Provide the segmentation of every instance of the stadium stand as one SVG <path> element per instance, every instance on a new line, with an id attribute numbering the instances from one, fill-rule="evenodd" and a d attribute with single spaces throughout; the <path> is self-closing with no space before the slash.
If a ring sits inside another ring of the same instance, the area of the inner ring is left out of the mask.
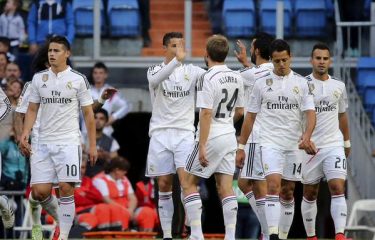
<path id="1" fill-rule="evenodd" d="M 375 212 L 375 199 L 367 199 L 365 200 L 358 200 L 354 202 L 348 222 L 347 226 L 345 228 L 346 235 L 347 235 L 352 232 L 364 231 L 368 231 L 373 233 L 373 237 L 371 238 L 367 237 L 366 239 L 370 239 L 375 240 L 375 226 L 371 226 L 367 224 L 365 224 L 366 220 L 365 218 L 368 217 L 366 214 L 373 213 Z"/>
<path id="2" fill-rule="evenodd" d="M 73 1 L 73 9 L 75 21 L 76 35 L 79 36 L 84 36 L 93 35 L 93 12 L 94 2 L 91 0 L 81 0 L 79 1 Z M 104 10 L 102 2 L 101 3 L 101 34 L 104 35 L 105 33 L 105 19 Z"/>
<path id="3" fill-rule="evenodd" d="M 295 24 L 296 28 L 295 35 L 299 37 L 319 37 L 326 36 L 327 33 L 326 28 L 326 21 L 327 23 L 326 14 L 326 4 L 324 0 L 307 1 L 305 0 L 296 0 L 295 5 Z"/>
<path id="4" fill-rule="evenodd" d="M 231 38 L 240 37 L 249 37 L 255 33 L 255 29 L 256 23 L 255 25 L 256 18 L 254 2 L 251 0 L 226 0 L 224 2 L 222 14 L 223 16 L 223 27 L 227 37 Z"/>
<path id="5" fill-rule="evenodd" d="M 357 79 L 356 83 L 357 89 L 359 94 L 363 96 L 366 111 L 367 111 L 372 119 L 372 122 L 374 125 L 375 121 L 374 115 L 375 107 L 375 58 L 365 57 L 361 57 L 363 58 L 359 58 L 357 68 Z"/>
<path id="6" fill-rule="evenodd" d="M 276 34 L 276 6 L 277 0 L 262 0 L 260 3 L 259 15 L 260 21 L 260 26 L 261 30 L 274 35 Z M 287 37 L 291 36 L 292 32 L 292 5 L 290 0 L 285 0 L 284 3 L 284 36 Z"/>
<path id="7" fill-rule="evenodd" d="M 108 0 L 108 12 L 109 28 L 109 32 L 110 36 L 115 37 L 135 37 L 140 35 L 140 21 L 139 8 L 137 0 Z"/>

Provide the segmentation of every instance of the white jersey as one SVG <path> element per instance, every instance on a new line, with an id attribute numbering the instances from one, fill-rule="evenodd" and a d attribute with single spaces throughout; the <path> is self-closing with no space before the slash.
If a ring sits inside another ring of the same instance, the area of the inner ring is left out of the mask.
<path id="1" fill-rule="evenodd" d="M 19 98 L 16 110 L 15 109 L 16 112 L 26 114 L 29 104 L 29 99 L 31 92 L 32 87 L 30 86 L 31 84 L 31 82 L 27 82 L 24 86 L 23 90 Z M 32 135 L 31 139 L 33 143 L 37 143 L 38 141 L 39 124 L 40 120 L 40 110 L 39 108 L 37 115 L 37 117 L 32 130 Z"/>
<path id="2" fill-rule="evenodd" d="M 150 122 L 150 126 L 149 135 L 151 136 L 153 131 L 157 129 L 169 128 L 173 128 L 191 131 L 195 131 L 194 124 L 194 118 L 195 108 L 194 104 L 195 100 L 195 88 L 197 79 L 206 71 L 191 64 L 186 65 L 181 63 L 175 58 L 166 65 L 163 63 L 153 66 L 148 69 L 147 76 L 149 83 L 149 87 L 151 98 L 152 108 L 152 116 Z"/>
<path id="3" fill-rule="evenodd" d="M 225 65 L 215 65 L 208 70 L 200 79 L 197 85 L 197 108 L 212 109 L 212 117 L 208 139 L 231 133 L 235 134 L 235 129 L 233 123 L 234 112 L 236 107 L 243 107 L 244 101 L 244 92 L 243 79 L 239 73 L 231 70 Z M 199 126 L 198 129 L 196 139 L 199 139 Z"/>
<path id="4" fill-rule="evenodd" d="M 255 83 L 256 79 L 258 79 L 263 76 L 270 73 L 274 69 L 273 64 L 268 62 L 269 63 L 264 63 L 258 66 L 243 69 L 239 71 L 240 75 L 242 76 L 244 80 L 245 94 L 245 102 L 247 103 L 249 102 L 249 98 Z M 259 113 L 256 118 L 252 131 L 247 141 L 247 143 L 258 143 L 259 141 L 259 133 L 260 127 L 259 123 L 261 120 L 261 114 Z"/>
<path id="5" fill-rule="evenodd" d="M 11 104 L 7 96 L 1 88 L 0 89 L 0 121 L 6 117 L 7 115 L 11 110 Z"/>
<path id="6" fill-rule="evenodd" d="M 31 102 L 40 104 L 40 122 L 38 142 L 40 144 L 80 144 L 79 115 L 80 107 L 91 105 L 93 102 L 90 92 L 89 87 L 90 86 L 85 76 L 74 70 L 69 67 L 65 70 L 56 74 L 50 69 L 35 74 L 31 85 L 32 87 L 31 94 L 29 100 Z"/>
<path id="7" fill-rule="evenodd" d="M 343 137 L 342 133 L 339 128 L 339 124 L 338 113 L 344 113 L 348 107 L 347 93 L 344 83 L 330 76 L 328 80 L 322 81 L 314 78 L 313 74 L 311 74 L 306 77 L 311 83 L 309 86 L 314 98 L 316 114 L 316 126 L 312 135 L 312 140 L 315 144 L 317 148 L 322 148 L 340 146 L 344 146 Z"/>
<path id="8" fill-rule="evenodd" d="M 298 150 L 298 142 L 302 134 L 302 129 L 303 111 L 315 109 L 314 104 L 313 96 L 309 91 L 308 83 L 307 79 L 292 71 L 286 76 L 278 76 L 271 72 L 256 80 L 253 90 L 251 94 L 248 108 L 248 112 L 257 113 L 261 113 L 262 118 L 260 124 L 260 145 L 270 147 L 281 150 Z"/>

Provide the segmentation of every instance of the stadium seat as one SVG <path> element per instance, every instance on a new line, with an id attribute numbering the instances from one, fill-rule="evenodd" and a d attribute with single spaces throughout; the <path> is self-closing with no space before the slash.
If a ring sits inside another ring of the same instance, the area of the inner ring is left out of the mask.
<path id="1" fill-rule="evenodd" d="M 231 38 L 240 37 L 249 37 L 254 34 L 255 30 L 255 8 L 253 0 L 225 0 L 223 6 L 223 21 L 224 31 L 227 36 Z"/>
<path id="2" fill-rule="evenodd" d="M 326 16 L 326 5 L 325 0 L 316 0 L 312 1 L 300 0 L 296 0 L 295 5 L 295 18 L 296 32 L 296 36 L 303 37 L 323 37 L 327 35 L 326 26 L 327 21 Z"/>
<path id="3" fill-rule="evenodd" d="M 259 14 L 260 20 L 260 25 L 263 31 L 273 35 L 277 34 L 276 33 L 276 12 L 277 0 L 261 0 L 260 3 L 260 10 Z M 290 0 L 284 0 L 284 36 L 288 37 L 289 36 L 291 35 L 292 30 L 291 26 L 292 20 L 292 6 Z"/>
<path id="4" fill-rule="evenodd" d="M 374 233 L 373 238 L 371 239 L 375 240 L 375 226 L 371 226 L 365 225 L 360 224 L 365 216 L 369 213 L 375 213 L 375 199 L 367 199 L 365 200 L 357 200 L 353 205 L 352 210 L 349 217 L 348 223 L 345 229 L 346 234 L 348 234 L 348 232 L 357 231 L 369 231 L 373 233 Z"/>
<path id="5" fill-rule="evenodd" d="M 371 87 L 366 87 L 365 89 L 364 98 L 364 102 L 367 110 L 372 111 L 375 107 L 375 86 Z"/>
<path id="6" fill-rule="evenodd" d="M 73 1 L 73 9 L 75 20 L 75 30 L 77 35 L 80 36 L 85 36 L 92 35 L 93 33 L 93 17 L 94 1 L 92 0 L 80 0 L 78 1 Z M 101 34 L 104 35 L 105 33 L 105 19 L 102 1 L 101 3 Z"/>
<path id="7" fill-rule="evenodd" d="M 325 0 L 326 12 L 326 16 L 329 18 L 333 18 L 334 16 L 334 5 L 333 0 Z"/>
<path id="8" fill-rule="evenodd" d="M 135 37 L 140 35 L 141 26 L 140 25 L 140 19 L 139 8 L 137 0 L 108 0 L 109 29 L 110 36 L 117 37 L 127 36 L 128 37 Z"/>
<path id="9" fill-rule="evenodd" d="M 375 58 L 365 57 L 359 58 L 357 68 L 358 71 L 357 74 L 357 79 L 356 83 L 358 91 L 360 95 L 364 95 L 366 87 L 375 87 Z"/>

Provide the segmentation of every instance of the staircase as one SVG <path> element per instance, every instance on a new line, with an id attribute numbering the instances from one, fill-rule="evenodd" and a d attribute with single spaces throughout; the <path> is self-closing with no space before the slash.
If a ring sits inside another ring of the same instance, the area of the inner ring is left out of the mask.
<path id="1" fill-rule="evenodd" d="M 152 43 L 150 47 L 142 49 L 142 56 L 164 56 L 164 51 L 162 45 L 162 39 L 165 33 L 175 31 L 184 33 L 184 0 L 152 0 L 150 3 L 150 8 L 151 28 L 149 32 L 152 40 Z M 206 40 L 211 34 L 211 27 L 205 7 L 205 1 L 193 1 L 192 28 L 192 56 L 198 57 L 202 57 L 204 56 Z"/>

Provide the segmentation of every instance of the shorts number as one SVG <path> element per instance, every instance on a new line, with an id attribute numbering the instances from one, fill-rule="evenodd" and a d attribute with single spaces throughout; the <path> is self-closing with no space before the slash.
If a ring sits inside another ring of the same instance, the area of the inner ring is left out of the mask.
<path id="1" fill-rule="evenodd" d="M 341 168 L 340 164 L 341 166 L 340 162 L 342 162 L 342 169 L 346 170 L 347 166 L 346 165 L 346 159 L 344 158 L 342 159 L 338 157 L 336 157 L 337 161 L 335 163 L 335 168 L 339 168 L 339 169 Z"/>
<path id="2" fill-rule="evenodd" d="M 231 117 L 231 114 L 236 102 L 238 95 L 238 88 L 236 88 L 236 89 L 233 94 L 233 95 L 229 101 L 230 102 L 227 102 L 228 98 L 228 90 L 226 89 L 222 89 L 222 94 L 223 92 L 224 96 L 221 100 L 218 106 L 216 113 L 215 118 L 225 118 L 226 116 L 226 114 L 220 112 L 221 108 L 221 104 L 226 104 L 226 108 L 229 114 L 229 117 Z"/>
<path id="3" fill-rule="evenodd" d="M 297 171 L 298 174 L 301 174 L 301 167 L 302 163 L 296 164 L 297 163 L 293 163 L 293 175 L 295 175 Z M 298 168 L 297 166 L 298 164 Z"/>
<path id="4" fill-rule="evenodd" d="M 74 164 L 70 166 L 67 164 L 66 163 L 67 174 L 68 178 L 70 176 L 77 176 L 78 171 L 77 170 L 77 166 Z"/>

